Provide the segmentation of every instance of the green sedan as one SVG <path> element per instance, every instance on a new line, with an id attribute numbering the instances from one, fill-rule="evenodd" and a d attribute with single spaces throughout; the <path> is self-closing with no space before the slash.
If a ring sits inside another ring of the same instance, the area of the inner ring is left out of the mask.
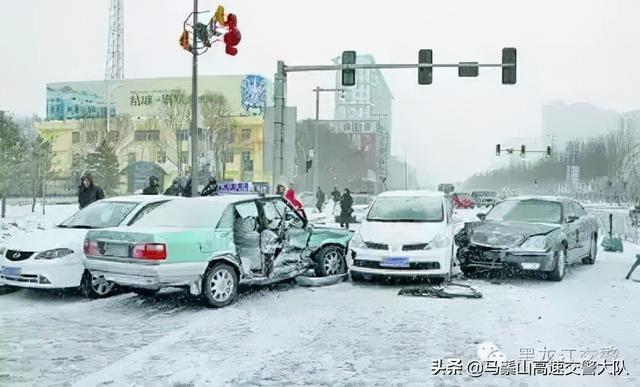
<path id="1" fill-rule="evenodd" d="M 236 300 L 239 284 L 268 285 L 314 271 L 318 277 L 346 273 L 345 255 L 352 233 L 347 230 L 311 226 L 280 196 L 229 195 L 225 196 L 177 199 L 160 206 L 129 227 L 89 231 L 83 244 L 88 268 L 95 277 L 124 286 L 141 295 L 152 295 L 165 287 L 181 287 L 202 298 L 207 305 L 214 307 L 227 306 Z"/>

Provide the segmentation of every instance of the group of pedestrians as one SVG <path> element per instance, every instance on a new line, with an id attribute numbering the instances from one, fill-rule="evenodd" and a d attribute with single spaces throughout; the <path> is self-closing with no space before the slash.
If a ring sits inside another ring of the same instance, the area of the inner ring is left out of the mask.
<path id="1" fill-rule="evenodd" d="M 353 211 L 353 199 L 349 189 L 345 187 L 342 195 L 336 186 L 334 186 L 334 190 L 330 194 L 335 208 L 335 204 L 340 206 L 340 217 L 339 215 L 340 226 L 348 229 Z M 326 201 L 326 196 L 321 187 L 317 187 L 316 196 L 316 206 L 318 211 L 322 211 L 323 206 Z"/>

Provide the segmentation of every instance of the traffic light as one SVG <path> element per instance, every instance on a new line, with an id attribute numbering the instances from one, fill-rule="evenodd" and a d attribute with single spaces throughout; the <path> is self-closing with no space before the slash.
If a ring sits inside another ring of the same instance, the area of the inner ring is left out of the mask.
<path id="1" fill-rule="evenodd" d="M 356 82 L 355 75 L 355 69 L 342 69 L 342 77 L 341 75 L 342 80 L 341 82 L 342 86 L 354 86 Z M 343 51 L 342 56 L 342 60 L 341 62 L 343 65 L 348 64 L 356 64 L 356 51 Z"/>
<path id="2" fill-rule="evenodd" d="M 307 160 L 306 163 L 306 172 L 307 172 L 312 169 L 312 165 L 313 161 L 311 160 Z"/>
<path id="3" fill-rule="evenodd" d="M 516 84 L 516 73 L 517 75 L 516 66 L 516 48 L 503 48 L 502 53 L 502 65 L 511 64 L 514 66 L 502 67 L 502 84 Z"/>
<path id="4" fill-rule="evenodd" d="M 479 73 L 479 71 L 478 62 L 460 62 L 459 65 L 466 65 L 464 66 L 458 66 L 458 76 L 461 77 L 477 77 Z M 471 66 L 465 66 L 467 65 L 473 65 Z"/>
<path id="5" fill-rule="evenodd" d="M 496 156 L 500 156 L 501 151 L 501 147 L 500 144 L 496 144 Z"/>
<path id="6" fill-rule="evenodd" d="M 186 50 L 190 52 L 192 51 L 192 47 L 190 43 L 189 42 L 189 35 L 188 31 L 184 30 L 181 35 L 179 41 L 181 47 Z"/>
<path id="7" fill-rule="evenodd" d="M 425 84 L 432 84 L 432 80 L 433 68 L 431 67 L 418 67 L 418 83 L 422 85 Z M 432 49 L 420 49 L 419 52 L 418 64 L 432 64 L 433 62 Z"/>
<path id="8" fill-rule="evenodd" d="M 524 158 L 526 153 L 526 147 L 525 145 L 521 145 L 520 154 L 521 157 Z"/>
<path id="9" fill-rule="evenodd" d="M 549 157 L 550 157 L 552 153 L 551 146 L 547 146 L 546 149 L 546 156 Z"/>

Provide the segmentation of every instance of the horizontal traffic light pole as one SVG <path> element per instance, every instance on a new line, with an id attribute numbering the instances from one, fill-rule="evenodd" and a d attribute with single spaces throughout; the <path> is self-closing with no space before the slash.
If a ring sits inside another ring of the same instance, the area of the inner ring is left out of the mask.
<path id="1" fill-rule="evenodd" d="M 452 63 L 454 64 L 353 64 L 331 65 L 288 66 L 284 66 L 285 72 L 327 71 L 364 69 L 401 69 L 405 68 L 409 69 L 416 68 L 425 68 L 446 67 L 450 68 L 469 67 L 492 67 L 496 68 L 500 67 L 514 67 L 517 65 L 512 63 L 504 64 L 479 64 Z"/>

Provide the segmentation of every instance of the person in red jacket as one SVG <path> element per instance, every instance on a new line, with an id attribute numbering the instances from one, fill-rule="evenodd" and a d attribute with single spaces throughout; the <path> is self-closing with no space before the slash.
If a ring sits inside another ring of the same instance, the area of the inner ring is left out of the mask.
<path id="1" fill-rule="evenodd" d="M 306 215 L 303 208 L 303 204 L 297 199 L 295 192 L 293 183 L 290 183 L 288 188 L 284 196 L 285 198 L 301 216 L 305 219 L 306 219 Z"/>

